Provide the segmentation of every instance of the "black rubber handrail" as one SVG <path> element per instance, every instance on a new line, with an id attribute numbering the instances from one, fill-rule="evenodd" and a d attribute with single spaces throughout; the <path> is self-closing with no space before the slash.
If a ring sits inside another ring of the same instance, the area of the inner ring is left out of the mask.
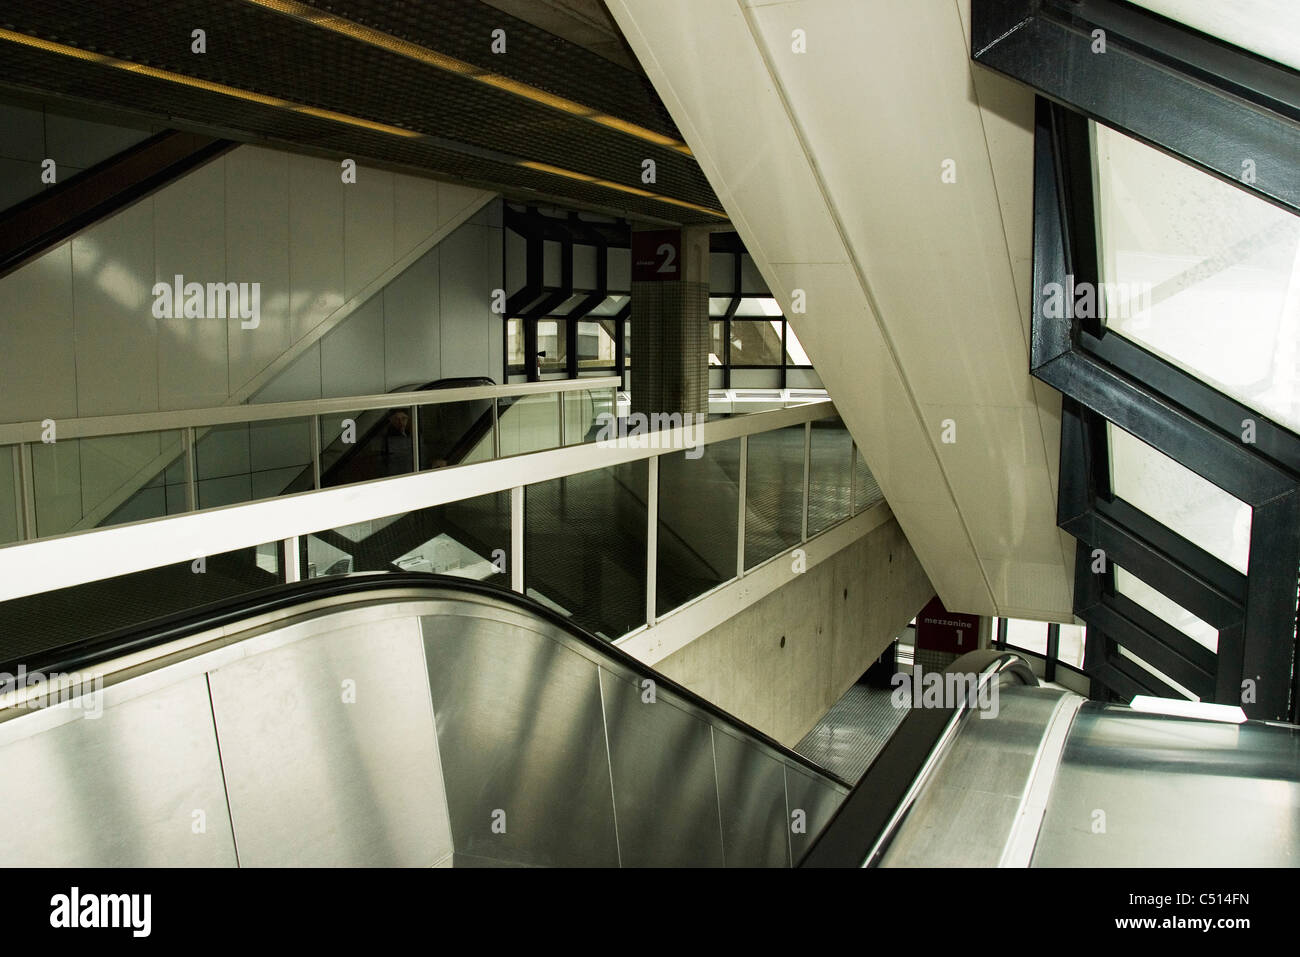
<path id="1" fill-rule="evenodd" d="M 191 636 L 204 631 L 327 598 L 401 589 L 436 589 L 492 598 L 542 619 L 559 628 L 594 651 L 617 662 L 668 691 L 817 775 L 848 790 L 852 785 L 618 648 L 586 631 L 565 616 L 524 595 L 470 579 L 417 572 L 378 572 L 344 576 L 329 576 L 288 584 L 280 584 L 128 627 L 50 650 L 46 659 L 26 659 L 21 663 L 29 673 L 60 674 L 90 671 L 112 659 Z M 14 674 L 20 662 L 0 663 L 0 672 Z"/>
<path id="2" fill-rule="evenodd" d="M 871 853 L 892 835 L 891 824 L 896 823 L 896 815 L 915 794 L 914 785 L 923 780 L 944 747 L 954 726 L 975 703 L 967 699 L 947 707 L 912 708 L 852 791 L 796 865 L 811 868 L 875 866 L 878 859 L 868 860 Z M 1015 677 L 1027 686 L 1039 684 L 1028 664 L 1016 654 L 996 649 L 982 649 L 963 655 L 946 668 L 943 673 L 974 673 L 979 681 L 1000 681 L 1003 675 Z"/>

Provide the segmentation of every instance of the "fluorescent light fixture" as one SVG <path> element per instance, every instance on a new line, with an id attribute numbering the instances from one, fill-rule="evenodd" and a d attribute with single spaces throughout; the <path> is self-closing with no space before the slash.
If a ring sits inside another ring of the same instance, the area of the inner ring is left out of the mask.
<path id="1" fill-rule="evenodd" d="M 1170 699 L 1139 695 L 1134 697 L 1130 703 L 1132 709 L 1140 712 L 1192 718 L 1210 721 L 1241 724 L 1248 719 L 1241 707 L 1176 699 Z"/>

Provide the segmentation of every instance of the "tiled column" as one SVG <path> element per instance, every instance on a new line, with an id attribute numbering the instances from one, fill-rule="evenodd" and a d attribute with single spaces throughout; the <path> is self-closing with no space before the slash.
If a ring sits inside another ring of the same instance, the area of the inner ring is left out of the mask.
<path id="1" fill-rule="evenodd" d="M 634 263 L 631 312 L 631 409 L 632 413 L 707 413 L 709 333 L 708 300 L 709 254 L 708 232 L 702 229 L 683 229 L 667 270 L 660 269 L 667 257 L 659 254 L 652 269 L 648 257 L 639 271 Z M 643 245 L 649 257 L 663 247 L 662 239 L 674 245 L 662 230 L 651 230 L 653 241 Z M 634 233 L 634 262 L 638 244 Z"/>

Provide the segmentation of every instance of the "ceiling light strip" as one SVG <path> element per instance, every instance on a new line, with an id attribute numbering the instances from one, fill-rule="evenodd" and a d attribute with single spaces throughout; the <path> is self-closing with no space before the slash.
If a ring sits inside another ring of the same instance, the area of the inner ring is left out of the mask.
<path id="1" fill-rule="evenodd" d="M 0 27 L 0 39 L 48 52 L 210 92 L 318 118 L 405 138 L 426 138 L 423 133 L 330 110 L 310 106 L 134 62 L 128 61 L 6 29 Z M 723 219 L 727 218 L 725 213 L 692 203 L 664 196 L 634 187 L 535 161 L 516 160 L 517 166 L 564 177 L 690 209 Z M 266 5 L 279 4 L 283 0 L 252 0 Z"/>
<path id="2" fill-rule="evenodd" d="M 689 147 L 680 140 L 657 132 L 510 78 L 486 70 L 411 42 L 292 0 L 245 0 L 247 2 L 418 61 L 584 119 L 653 144 L 691 155 Z"/>
<path id="3" fill-rule="evenodd" d="M 334 111 L 314 107 L 142 64 L 88 51 L 9 30 L 0 28 L 0 38 L 25 46 L 110 67 L 124 71 L 264 105 L 402 137 L 418 138 L 424 135 L 418 132 Z"/>

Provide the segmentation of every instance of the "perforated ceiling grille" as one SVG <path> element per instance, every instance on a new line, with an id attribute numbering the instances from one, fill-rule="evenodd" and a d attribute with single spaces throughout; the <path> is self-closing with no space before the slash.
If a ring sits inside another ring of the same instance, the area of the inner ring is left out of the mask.
<path id="1" fill-rule="evenodd" d="M 27 3 L 0 3 L 0 23 L 5 29 L 221 85 L 416 132 L 424 138 L 408 138 L 353 126 L 0 40 L 0 82 L 30 91 L 76 97 L 164 118 L 173 123 L 220 130 L 239 139 L 265 139 L 429 171 L 495 187 L 526 199 L 531 191 L 654 218 L 696 223 L 712 217 L 686 208 L 515 165 L 520 160 L 537 162 L 713 209 L 721 207 L 693 158 L 369 44 L 239 0 L 222 4 L 187 0 L 116 0 L 111 4 L 86 4 L 77 0 L 45 0 Z M 350 1 L 320 8 L 610 113 L 664 135 L 677 134 L 644 78 L 490 7 L 468 0 L 402 3 Z M 492 29 L 507 29 L 507 55 L 490 54 Z M 191 53 L 191 30 L 206 30 L 207 53 Z M 655 184 L 642 183 L 642 162 L 649 157 L 657 163 Z"/>

